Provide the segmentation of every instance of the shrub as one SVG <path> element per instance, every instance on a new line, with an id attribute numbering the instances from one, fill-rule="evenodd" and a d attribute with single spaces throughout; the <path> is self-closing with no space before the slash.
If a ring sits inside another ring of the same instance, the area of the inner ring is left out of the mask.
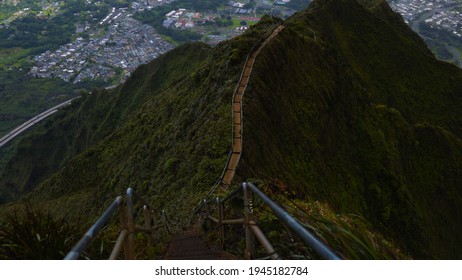
<path id="1" fill-rule="evenodd" d="M 6 217 L 4 224 L 0 228 L 0 259 L 62 259 L 80 237 L 76 233 L 77 231 L 67 223 L 66 219 L 54 219 L 49 213 L 33 210 L 30 205 L 26 204 L 23 211 L 17 212 Z"/>

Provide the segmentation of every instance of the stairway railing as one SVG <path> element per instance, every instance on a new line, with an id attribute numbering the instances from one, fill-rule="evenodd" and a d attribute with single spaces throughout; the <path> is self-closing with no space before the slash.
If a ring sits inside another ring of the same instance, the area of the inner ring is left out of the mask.
<path id="1" fill-rule="evenodd" d="M 127 188 L 124 205 L 122 196 L 118 196 L 73 248 L 64 258 L 66 260 L 73 260 L 78 259 L 95 237 L 109 221 L 113 214 L 119 210 L 119 222 L 121 227 L 120 232 L 110 255 L 108 259 L 112 260 L 117 259 L 123 250 L 126 259 L 135 259 L 135 234 L 140 232 L 145 234 L 148 240 L 148 244 L 152 245 L 155 239 L 160 239 L 160 230 L 164 230 L 166 233 L 170 234 L 169 222 L 165 211 L 156 212 L 152 206 L 131 188 Z M 142 209 L 144 220 L 144 226 L 136 226 L 134 217 L 142 215 L 135 215 L 134 198 L 139 201 Z"/>
<path id="2" fill-rule="evenodd" d="M 238 91 L 244 77 L 245 70 L 251 55 L 255 53 L 275 30 L 281 26 L 285 26 L 286 23 L 276 22 L 270 26 L 270 27 L 264 34 L 260 36 L 257 40 L 252 46 L 247 54 L 239 79 L 234 89 L 233 96 L 231 101 L 232 115 L 231 147 L 228 155 L 227 160 L 221 174 L 213 186 L 209 191 L 206 196 L 206 198 L 210 197 L 215 190 L 221 185 L 225 186 L 229 186 L 231 182 L 226 182 L 225 178 L 227 177 L 226 175 L 227 171 L 232 173 L 231 180 L 236 170 L 229 169 L 229 165 L 234 152 L 237 152 L 232 150 L 235 146 L 235 138 L 236 130 L 234 121 L 235 117 L 234 107 L 235 97 Z M 241 115 L 240 130 L 240 136 L 241 142 L 243 135 L 243 116 L 242 118 L 243 111 L 242 102 L 240 108 Z M 203 201 L 200 201 L 193 210 L 186 224 L 190 225 L 192 221 L 193 213 L 200 205 Z M 244 92 L 247 86 L 247 84 L 244 88 Z M 256 59 L 256 53 L 254 57 Z M 240 151 L 239 154 L 239 159 L 240 157 Z"/>
<path id="3" fill-rule="evenodd" d="M 214 190 L 220 185 L 224 185 L 229 186 L 236 171 L 235 168 L 230 168 L 229 164 L 230 164 L 233 155 L 237 156 L 237 160 L 239 163 L 241 151 L 235 151 L 236 139 L 240 139 L 239 140 L 242 145 L 243 131 L 243 120 L 242 116 L 243 112 L 242 101 L 247 85 L 242 86 L 242 82 L 245 77 L 245 71 L 248 65 L 250 58 L 255 59 L 261 49 L 269 37 L 279 26 L 284 25 L 280 22 L 275 22 L 263 35 L 259 37 L 249 51 L 244 62 L 241 74 L 234 90 L 233 96 L 231 102 L 232 123 L 231 140 L 231 147 L 226 164 L 217 184 L 211 189 Z M 239 128 L 239 132 L 236 131 L 235 117 L 236 111 L 235 113 L 236 94 L 238 94 L 240 88 L 242 88 L 242 92 L 241 99 L 238 103 L 239 103 L 239 114 L 241 115 L 240 119 Z M 250 68 L 250 71 L 252 71 L 253 63 Z M 235 138 L 237 134 L 239 137 Z"/>
<path id="4" fill-rule="evenodd" d="M 218 225 L 220 233 L 220 244 L 223 250 L 225 250 L 225 230 L 224 225 L 241 224 L 245 226 L 245 239 L 246 247 L 243 258 L 250 259 L 255 259 L 255 238 L 257 239 L 271 259 L 279 259 L 279 255 L 275 250 L 273 246 L 258 225 L 257 218 L 254 213 L 254 209 L 253 196 L 255 195 L 269 207 L 275 215 L 284 225 L 301 238 L 304 243 L 318 253 L 322 258 L 332 260 L 339 260 L 340 258 L 333 250 L 302 226 L 298 221 L 251 183 L 243 183 L 240 187 L 235 189 L 224 198 L 217 198 L 213 200 L 204 199 L 194 210 L 195 214 L 200 214 L 201 218 L 209 223 L 212 222 Z M 224 203 L 240 194 L 243 193 L 244 203 L 244 218 L 226 219 Z M 216 204 L 217 216 L 211 215 L 211 203 Z"/>

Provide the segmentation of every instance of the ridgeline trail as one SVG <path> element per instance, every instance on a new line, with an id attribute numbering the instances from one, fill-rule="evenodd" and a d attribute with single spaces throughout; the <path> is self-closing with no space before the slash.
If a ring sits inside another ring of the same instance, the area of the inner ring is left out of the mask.
<path id="1" fill-rule="evenodd" d="M 233 108 L 232 112 L 233 126 L 233 130 L 232 153 L 227 163 L 222 179 L 221 183 L 226 186 L 230 185 L 234 177 L 242 152 L 243 113 L 242 106 L 243 97 L 248 84 L 255 61 L 257 56 L 266 45 L 270 41 L 282 30 L 284 29 L 284 25 L 279 25 L 263 43 L 254 51 L 248 56 L 241 74 L 238 86 L 233 96 Z M 173 237 L 168 246 L 166 259 L 226 259 L 227 255 L 223 252 L 214 251 L 209 248 L 194 226 L 181 234 Z"/>
<path id="2" fill-rule="evenodd" d="M 132 188 L 128 188 L 125 198 L 118 196 L 113 202 L 67 255 L 64 259 L 77 259 L 96 235 L 107 222 L 114 212 L 119 211 L 120 232 L 109 259 L 118 259 L 123 250 L 126 259 L 135 259 L 135 234 L 140 233 L 145 233 L 148 245 L 152 245 L 155 237 L 168 236 L 169 240 L 166 244 L 164 258 L 169 260 L 220 259 L 235 259 L 239 258 L 226 252 L 226 225 L 236 225 L 244 227 L 245 251 L 242 258 L 249 259 L 255 259 L 257 255 L 255 248 L 257 240 L 266 253 L 265 259 L 280 259 L 279 254 L 258 224 L 258 219 L 254 213 L 253 195 L 258 197 L 273 213 L 280 222 L 289 230 L 299 236 L 303 243 L 311 248 L 323 258 L 328 259 L 342 259 L 286 211 L 261 191 L 251 182 L 244 182 L 237 188 L 231 191 L 224 198 L 208 199 L 218 185 L 226 187 L 230 186 L 236 172 L 242 151 L 243 112 L 242 107 L 243 96 L 249 81 L 255 61 L 259 53 L 266 45 L 270 41 L 284 29 L 284 25 L 276 24 L 254 45 L 247 56 L 238 84 L 232 99 L 232 113 L 233 129 L 232 152 L 218 182 L 192 211 L 188 222 L 180 221 L 174 224 L 170 223 L 165 211 L 155 211 L 144 198 L 135 192 Z M 237 218 L 230 218 L 229 207 L 225 207 L 225 203 L 231 201 L 242 194 L 242 216 Z M 212 224 L 218 225 L 220 245 L 213 245 L 203 237 L 201 226 L 205 225 L 205 230 L 215 228 Z M 144 227 L 134 224 L 141 219 L 144 219 Z M 181 232 L 173 235 L 169 225 L 176 227 L 175 232 Z M 134 198 L 138 201 L 136 205 L 141 206 L 135 209 Z M 134 215 L 142 211 L 143 215 Z M 215 205 L 212 210 L 210 204 Z M 197 215 L 199 220 L 193 219 Z"/>
<path id="3" fill-rule="evenodd" d="M 233 108 L 232 112 L 233 126 L 233 131 L 232 152 L 227 164 L 221 183 L 226 186 L 230 185 L 234 177 L 242 152 L 242 145 L 243 141 L 242 137 L 243 131 L 243 98 L 252 72 L 253 66 L 257 56 L 266 45 L 270 41 L 284 29 L 284 25 L 279 25 L 265 41 L 254 51 L 249 55 L 245 63 L 238 86 L 233 96 Z"/>

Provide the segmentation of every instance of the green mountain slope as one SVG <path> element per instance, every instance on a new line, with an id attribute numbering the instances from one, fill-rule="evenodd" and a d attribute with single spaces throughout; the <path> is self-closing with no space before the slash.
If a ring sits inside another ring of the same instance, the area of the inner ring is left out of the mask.
<path id="1" fill-rule="evenodd" d="M 459 113 L 462 108 L 462 71 L 453 65 L 437 61 L 425 45 L 383 1 L 317 0 L 305 11 L 296 14 L 284 23 L 285 28 L 263 48 L 256 60 L 244 101 L 243 155 L 235 182 L 249 178 L 281 182 L 295 192 L 298 199 L 330 205 L 336 213 L 361 215 L 387 238 L 397 242 L 404 252 L 418 258 L 460 258 L 462 218 L 460 182 L 462 178 L 462 118 Z M 130 186 L 149 197 L 155 206 L 164 207 L 179 218 L 184 217 L 201 196 L 211 187 L 222 172 L 231 144 L 231 98 L 246 56 L 251 48 L 266 31 L 271 30 L 276 19 L 265 18 L 243 35 L 212 48 L 204 44 L 185 45 L 138 69 L 126 83 L 112 92 L 96 91 L 51 120 L 40 133 L 21 142 L 17 155 L 8 163 L 0 180 L 3 201 L 10 201 L 29 192 L 28 199 L 63 215 L 96 217 L 114 196 Z"/>
<path id="2" fill-rule="evenodd" d="M 3 201 L 7 202 L 33 190 L 29 200 L 53 202 L 56 207 L 66 205 L 77 199 L 90 199 L 73 210 L 88 211 L 87 205 L 97 212 L 102 209 L 94 208 L 95 203 L 104 207 L 100 200 L 106 202 L 130 186 L 149 196 L 160 206 L 175 209 L 180 205 L 186 210 L 179 212 L 185 215 L 197 201 L 201 192 L 208 190 L 220 176 L 227 158 L 231 143 L 231 113 L 230 102 L 245 56 L 261 35 L 274 24 L 269 19 L 242 36 L 212 49 L 203 43 L 188 44 L 169 52 L 158 59 L 137 69 L 126 83 L 112 92 L 98 91 L 84 97 L 71 108 L 57 116 L 42 132 L 21 142 L 16 157 L 9 162 L 3 173 L 0 183 Z"/>
<path id="3" fill-rule="evenodd" d="M 335 207 L 336 211 L 361 214 L 415 256 L 426 258 L 460 258 L 461 244 L 458 232 L 462 229 L 461 185 L 462 173 L 462 119 L 460 114 L 462 103 L 462 72 L 454 66 L 435 60 L 424 44 L 389 8 L 384 1 L 369 10 L 353 1 L 326 1 L 314 1 L 310 10 L 298 14 L 289 19 L 285 30 L 263 50 L 255 66 L 244 108 L 244 156 L 240 171 L 241 177 L 276 178 L 285 183 L 308 199 L 320 199 Z"/>
<path id="4" fill-rule="evenodd" d="M 207 56 L 208 47 L 203 46 L 185 46 L 163 56 L 154 63 L 140 67 L 129 81 L 114 92 L 108 91 L 96 91 L 91 95 L 86 95 L 70 108 L 68 108 L 58 116 L 49 121 L 37 136 L 26 139 L 20 143 L 16 156 L 6 167 L 0 180 L 3 191 L 2 199 L 6 201 L 30 190 L 59 169 L 71 158 L 84 151 L 89 147 L 97 143 L 113 132 L 116 128 L 126 123 L 132 114 L 155 93 L 167 87 L 172 86 L 182 79 Z M 181 56 L 177 53 L 186 54 Z"/>

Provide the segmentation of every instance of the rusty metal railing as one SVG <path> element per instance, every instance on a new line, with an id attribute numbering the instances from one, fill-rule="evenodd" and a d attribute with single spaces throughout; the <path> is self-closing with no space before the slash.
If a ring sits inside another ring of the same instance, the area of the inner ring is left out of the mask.
<path id="1" fill-rule="evenodd" d="M 301 238 L 305 245 L 311 248 L 324 259 L 335 260 L 341 259 L 335 252 L 304 227 L 293 217 L 251 183 L 243 183 L 240 187 L 234 190 L 224 198 L 217 198 L 213 200 L 204 199 L 194 211 L 200 214 L 202 219 L 208 223 L 210 229 L 210 223 L 214 223 L 218 225 L 220 236 L 220 244 L 223 250 L 225 250 L 225 225 L 234 225 L 232 224 L 244 225 L 245 231 L 245 240 L 246 246 L 243 258 L 250 259 L 255 259 L 255 238 L 260 244 L 271 259 L 280 259 L 279 255 L 276 251 L 271 243 L 258 225 L 258 221 L 254 211 L 254 207 L 253 196 L 256 196 L 270 208 L 278 219 L 289 229 Z M 242 218 L 230 219 L 226 219 L 224 203 L 235 197 L 243 192 L 244 208 L 244 214 Z M 216 218 L 211 213 L 211 203 L 216 204 Z"/>
<path id="2" fill-rule="evenodd" d="M 73 260 L 78 259 L 95 237 L 109 221 L 113 214 L 119 210 L 119 221 L 121 229 L 111 253 L 108 259 L 113 260 L 118 258 L 123 250 L 125 259 L 135 259 L 135 234 L 140 232 L 145 234 L 148 241 L 148 245 L 153 245 L 155 239 L 159 239 L 161 230 L 169 234 L 171 233 L 167 216 L 164 210 L 157 212 L 140 196 L 131 188 L 127 188 L 124 205 L 122 196 L 118 196 L 86 233 L 70 252 L 65 256 L 64 260 Z M 138 200 L 142 206 L 140 209 L 142 212 L 144 220 L 144 226 L 139 226 L 135 224 L 135 215 L 134 198 Z"/>

